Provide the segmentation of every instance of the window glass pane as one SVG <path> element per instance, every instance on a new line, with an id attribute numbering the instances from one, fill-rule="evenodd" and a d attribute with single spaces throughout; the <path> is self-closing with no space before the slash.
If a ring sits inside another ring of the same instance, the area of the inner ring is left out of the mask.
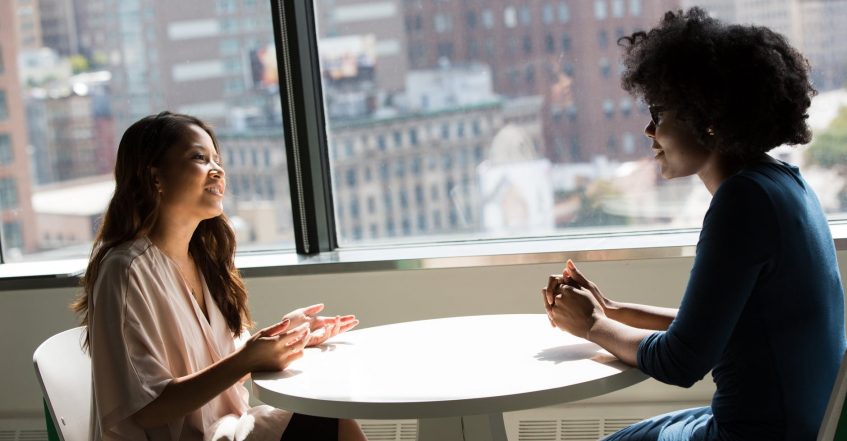
<path id="1" fill-rule="evenodd" d="M 0 165 L 8 165 L 12 163 L 14 158 L 12 147 L 11 136 L 7 133 L 0 133 Z"/>
<path id="2" fill-rule="evenodd" d="M 0 121 L 7 119 L 9 115 L 7 97 L 6 91 L 0 89 Z"/>
<path id="3" fill-rule="evenodd" d="M 146 115 L 168 110 L 191 114 L 212 123 L 219 138 L 229 183 L 224 209 L 235 227 L 240 251 L 269 248 L 293 248 L 293 235 L 269 1 L 181 0 L 179 8 L 164 7 L 160 0 L 88 0 L 77 2 L 0 1 L 0 66 L 14 66 L 20 59 L 20 69 L 5 69 L 0 76 L 0 125 L 0 175 L 0 208 L 3 214 L 5 255 L 11 260 L 56 258 L 87 255 L 100 217 L 113 191 L 112 175 L 117 144 L 128 125 Z"/>
<path id="4" fill-rule="evenodd" d="M 633 16 L 637 16 L 641 15 L 641 0 L 630 0 L 630 12 Z M 710 5 L 710 9 L 713 9 L 711 4 Z M 775 0 L 767 0 L 772 2 Z M 711 3 L 716 3 L 717 2 L 713 2 Z"/>
<path id="5" fill-rule="evenodd" d="M 666 10 L 691 6 L 680 0 L 641 1 L 619 0 L 524 2 L 397 2 L 389 9 L 378 3 L 362 1 L 355 19 L 330 13 L 338 4 L 329 0 L 316 0 L 324 98 L 326 103 L 340 242 L 343 246 L 378 242 L 431 241 L 700 227 L 710 196 L 696 178 L 665 181 L 659 176 L 643 131 L 649 118 L 644 105 L 620 89 L 620 48 L 615 44 L 618 36 L 654 26 Z M 821 91 L 810 112 L 815 125 L 823 113 L 847 129 L 847 112 L 839 119 L 829 92 L 839 93 L 847 77 L 847 47 L 840 35 L 839 17 L 847 17 L 847 2 L 812 2 L 758 1 L 755 7 L 733 9 L 726 0 L 697 1 L 729 22 L 765 24 L 785 33 L 812 62 L 814 81 Z M 800 149 L 777 149 L 773 154 L 801 165 L 831 217 L 847 209 L 847 141 L 833 142 L 834 153 L 817 155 L 813 166 Z M 418 16 L 439 18 L 452 26 L 450 33 L 414 32 L 407 24 Z M 374 180 L 362 178 L 363 167 L 373 167 Z M 352 218 L 349 208 L 355 199 L 363 205 Z M 358 170 L 352 186 L 346 170 Z M 396 133 L 404 134 L 402 143 L 395 142 Z"/>
<path id="6" fill-rule="evenodd" d="M 624 0 L 612 0 L 612 16 L 616 18 L 619 18 L 623 16 L 625 7 L 624 4 Z"/>
<path id="7" fill-rule="evenodd" d="M 567 23 L 570 19 L 570 9 L 567 2 L 560 1 L 558 7 L 558 15 L 560 23 Z"/>
<path id="8" fill-rule="evenodd" d="M 606 0 L 595 0 L 594 5 L 594 15 L 597 20 L 602 20 L 606 18 L 607 14 L 607 5 Z"/>

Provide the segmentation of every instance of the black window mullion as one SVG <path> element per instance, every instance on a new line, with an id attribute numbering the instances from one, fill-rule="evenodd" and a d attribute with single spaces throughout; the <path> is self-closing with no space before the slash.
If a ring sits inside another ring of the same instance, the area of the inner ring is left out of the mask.
<path id="1" fill-rule="evenodd" d="M 314 8 L 311 1 L 271 0 L 282 109 L 296 248 L 299 254 L 312 254 L 337 248 L 329 162 L 323 105 Z"/>

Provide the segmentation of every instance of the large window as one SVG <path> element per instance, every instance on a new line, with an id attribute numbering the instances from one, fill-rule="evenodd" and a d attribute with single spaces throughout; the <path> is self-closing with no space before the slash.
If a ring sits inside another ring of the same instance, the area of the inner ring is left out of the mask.
<path id="1" fill-rule="evenodd" d="M 274 42 L 269 2 L 188 0 L 165 9 L 155 0 L 117 1 L 89 0 L 82 2 L 67 2 L 68 8 L 51 8 L 52 2 L 4 2 L 0 14 L 0 29 L 16 28 L 18 38 L 0 41 L 1 66 L 21 66 L 17 69 L 0 69 L 0 206 L 4 220 L 3 241 L 5 261 L 83 256 L 90 252 L 91 240 L 114 187 L 112 175 L 117 146 L 124 129 L 141 117 L 167 110 L 192 114 L 212 123 L 219 137 L 229 185 L 224 205 L 238 236 L 239 250 L 294 248 Z M 25 22 L 12 20 L 15 16 L 28 18 Z M 32 28 L 33 19 L 44 26 Z"/>
<path id="2" fill-rule="evenodd" d="M 338 239 L 342 247 L 385 242 L 433 241 L 637 231 L 699 227 L 711 196 L 695 177 L 666 182 L 657 174 L 643 130 L 648 120 L 643 103 L 632 100 L 619 86 L 620 50 L 614 41 L 624 34 L 655 25 L 664 11 L 690 6 L 688 1 L 666 0 L 651 2 L 612 0 L 514 3 L 496 6 L 487 2 L 454 2 L 400 1 L 389 16 L 364 1 L 357 17 L 340 20 L 332 12 L 335 2 L 315 0 L 321 72 Z M 829 120 L 847 129 L 847 113 L 835 118 L 834 101 L 847 102 L 842 86 L 847 78 L 847 47 L 836 18 L 847 15 L 847 2 L 812 1 L 808 2 L 707 0 L 696 2 L 728 22 L 765 24 L 783 33 L 809 57 L 819 94 L 809 112 L 817 133 L 825 133 Z M 838 217 L 847 207 L 847 188 L 843 172 L 847 172 L 847 139 L 808 148 L 779 147 L 772 154 L 802 167 L 808 180 L 815 186 L 829 215 Z M 436 32 L 410 32 L 402 24 L 422 15 L 453 26 L 436 26 Z M 376 165 L 387 171 L 381 179 L 352 181 L 349 174 Z M 467 42 L 493 41 L 495 53 L 486 54 Z M 385 200 L 368 210 L 350 210 L 359 200 Z M 405 173 L 410 163 L 427 164 L 423 173 Z M 416 143 L 392 134 L 416 132 Z M 464 17 L 483 17 L 483 27 Z"/>
<path id="3" fill-rule="evenodd" d="M 710 196 L 696 178 L 665 181 L 659 177 L 642 133 L 648 119 L 645 107 L 620 89 L 619 36 L 655 25 L 664 11 L 690 6 L 690 0 L 556 0 L 533 2 L 485 2 L 406 0 L 221 1 L 185 0 L 174 8 L 160 8 L 158 0 L 68 2 L 77 9 L 40 11 L 35 2 L 2 2 L 0 29 L 15 29 L 18 38 L 0 40 L 0 172 L 0 210 L 4 220 L 3 243 L 5 261 L 85 256 L 114 185 L 111 176 L 117 144 L 125 128 L 140 117 L 166 109 L 196 115 L 213 123 L 221 141 L 229 185 L 225 208 L 238 234 L 240 251 L 301 249 L 309 252 L 364 245 L 638 232 L 699 227 Z M 847 35 L 842 35 L 847 1 L 703 0 L 695 2 L 726 21 L 767 25 L 786 35 L 809 59 L 818 94 L 809 115 L 816 136 L 810 147 L 775 149 L 775 157 L 800 165 L 831 218 L 847 211 L 847 113 L 840 110 L 847 102 Z M 274 41 L 287 45 L 277 55 Z M 277 70 L 277 56 L 286 62 Z"/>

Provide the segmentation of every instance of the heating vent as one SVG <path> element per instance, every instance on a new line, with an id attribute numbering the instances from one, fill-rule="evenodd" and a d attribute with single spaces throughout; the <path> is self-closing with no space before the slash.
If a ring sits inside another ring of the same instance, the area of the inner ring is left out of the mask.
<path id="1" fill-rule="evenodd" d="M 48 435 L 46 430 L 20 430 L 18 432 L 17 441 L 48 441 Z"/>
<path id="2" fill-rule="evenodd" d="M 519 420 L 518 435 L 519 440 L 532 441 L 557 441 L 557 434 L 558 424 L 557 420 Z"/>
<path id="3" fill-rule="evenodd" d="M 595 418 L 573 419 L 557 419 L 521 419 L 517 421 L 517 441 L 595 441 L 641 420 L 641 418 Z M 389 421 L 370 420 L 360 422 L 362 428 L 370 441 L 417 441 L 417 422 L 413 420 Z"/>
<path id="4" fill-rule="evenodd" d="M 638 418 L 605 418 L 603 424 L 603 436 L 609 435 L 629 426 L 642 420 Z"/>
<path id="5" fill-rule="evenodd" d="M 48 441 L 48 436 L 46 430 L 0 430 L 0 441 Z"/>
<path id="6" fill-rule="evenodd" d="M 601 437 L 601 421 L 598 419 L 562 419 L 560 432 L 561 436 L 560 440 L 565 441 L 595 441 Z"/>
<path id="7" fill-rule="evenodd" d="M 398 439 L 402 441 L 417 441 L 417 422 L 408 422 L 406 423 L 401 423 L 399 430 L 400 437 Z"/>
<path id="8" fill-rule="evenodd" d="M 588 418 L 584 419 L 561 419 L 529 420 L 523 419 L 518 422 L 518 441 L 595 441 L 605 436 L 609 435 L 634 423 L 640 421 L 640 418 L 615 418 L 597 419 Z"/>
<path id="9" fill-rule="evenodd" d="M 363 431 L 371 441 L 417 441 L 417 421 L 412 421 L 390 422 L 389 421 L 381 422 L 366 422 L 362 421 L 361 426 Z"/>

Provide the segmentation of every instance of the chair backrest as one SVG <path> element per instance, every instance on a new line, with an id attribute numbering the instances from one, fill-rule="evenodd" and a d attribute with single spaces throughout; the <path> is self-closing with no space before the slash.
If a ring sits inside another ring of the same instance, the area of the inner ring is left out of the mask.
<path id="1" fill-rule="evenodd" d="M 91 399 L 91 365 L 89 356 L 82 349 L 84 327 L 77 327 L 52 336 L 42 343 L 35 351 L 33 357 L 35 369 L 50 416 L 61 440 L 66 441 L 88 441 L 90 429 Z"/>
<path id="2" fill-rule="evenodd" d="M 847 395 L 847 353 L 844 354 L 828 403 L 824 417 L 818 434 L 817 441 L 842 441 L 847 440 L 847 406 L 844 406 Z"/>

